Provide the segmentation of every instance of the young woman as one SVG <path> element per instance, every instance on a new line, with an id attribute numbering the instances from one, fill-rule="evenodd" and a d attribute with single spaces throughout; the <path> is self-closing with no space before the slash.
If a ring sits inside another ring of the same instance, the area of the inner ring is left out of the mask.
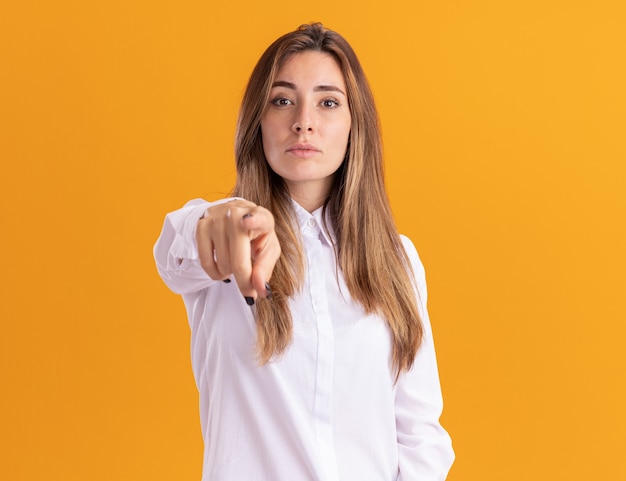
<path id="1" fill-rule="evenodd" d="M 445 479 L 454 457 L 449 436 L 439 423 L 442 403 L 432 336 L 426 308 L 426 286 L 423 268 L 413 244 L 396 232 L 384 186 L 381 141 L 373 96 L 354 51 L 340 35 L 314 23 L 280 37 L 264 53 L 253 71 L 243 99 L 236 134 L 237 180 L 232 197 L 214 202 L 197 200 L 168 215 L 154 252 L 159 273 L 172 290 L 183 295 L 192 332 L 192 362 L 200 399 L 200 417 L 205 442 L 203 481 L 432 481 Z"/>

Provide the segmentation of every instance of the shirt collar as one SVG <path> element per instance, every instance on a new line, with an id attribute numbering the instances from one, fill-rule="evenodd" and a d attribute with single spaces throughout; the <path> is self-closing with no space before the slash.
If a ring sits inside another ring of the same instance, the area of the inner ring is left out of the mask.
<path id="1" fill-rule="evenodd" d="M 296 201 L 292 199 L 292 203 L 301 232 L 314 231 L 321 234 L 328 244 L 332 246 L 336 244 L 336 238 L 331 219 L 327 211 L 326 213 L 326 225 L 329 231 L 328 233 L 324 227 L 322 214 L 323 206 L 310 213 L 296 202 Z"/>

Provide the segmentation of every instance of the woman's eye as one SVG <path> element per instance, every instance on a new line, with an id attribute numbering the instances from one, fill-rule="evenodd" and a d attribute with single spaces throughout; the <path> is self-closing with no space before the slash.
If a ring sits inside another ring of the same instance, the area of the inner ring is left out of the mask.
<path id="1" fill-rule="evenodd" d="M 322 101 L 322 105 L 327 108 L 334 108 L 339 106 L 339 102 L 334 99 L 327 99 Z"/>
<path id="2" fill-rule="evenodd" d="M 277 106 L 286 106 L 291 105 L 292 102 L 289 99 L 285 98 L 277 98 L 273 100 L 272 99 L 272 104 L 276 105 Z"/>

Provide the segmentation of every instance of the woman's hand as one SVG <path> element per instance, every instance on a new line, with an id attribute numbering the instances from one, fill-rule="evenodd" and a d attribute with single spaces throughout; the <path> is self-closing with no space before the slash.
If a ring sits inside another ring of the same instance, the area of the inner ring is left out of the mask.
<path id="1" fill-rule="evenodd" d="M 196 235 L 200 264 L 210 277 L 215 280 L 224 280 L 233 275 L 242 294 L 251 305 L 250 298 L 255 299 L 259 296 L 266 298 L 271 294 L 266 283 L 270 280 L 275 264 L 280 256 L 281 250 L 274 228 L 274 219 L 270 211 L 251 202 L 239 199 L 210 207 L 204 217 L 198 221 Z"/>

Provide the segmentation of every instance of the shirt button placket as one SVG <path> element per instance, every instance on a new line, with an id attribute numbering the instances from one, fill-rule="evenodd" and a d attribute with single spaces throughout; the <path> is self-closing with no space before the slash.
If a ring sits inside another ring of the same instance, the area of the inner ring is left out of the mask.
<path id="1" fill-rule="evenodd" d="M 314 416 L 320 451 L 325 469 L 325 479 L 329 481 L 338 481 L 337 463 L 334 446 L 332 422 L 332 398 L 334 351 L 334 333 L 327 302 L 325 283 L 325 273 L 321 267 L 324 263 L 322 245 L 319 238 L 320 230 L 315 219 L 311 218 L 307 222 L 306 237 L 308 261 L 308 271 L 311 301 L 316 323 L 318 341 L 317 348 L 316 379 L 314 402 Z"/>

